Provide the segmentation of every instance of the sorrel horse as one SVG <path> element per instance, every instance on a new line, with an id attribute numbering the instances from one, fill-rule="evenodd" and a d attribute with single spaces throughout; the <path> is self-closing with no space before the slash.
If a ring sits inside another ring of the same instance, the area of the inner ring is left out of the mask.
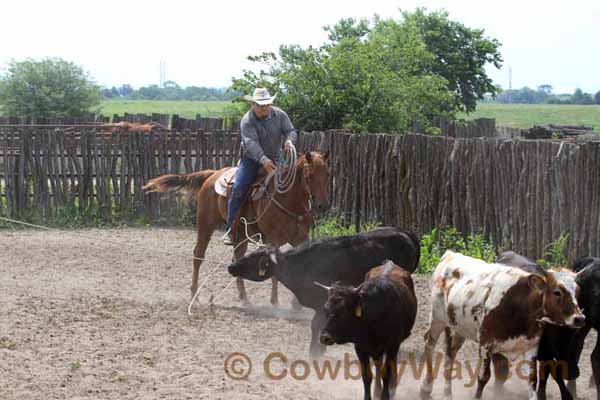
<path id="1" fill-rule="evenodd" d="M 330 174 L 328 164 L 329 153 L 308 152 L 297 159 L 295 165 L 297 169 L 295 179 L 289 191 L 282 195 L 275 190 L 274 178 L 271 180 L 264 195 L 256 200 L 248 200 L 240 211 L 240 216 L 245 217 L 249 224 L 237 223 L 237 243 L 234 252 L 233 261 L 243 257 L 247 249 L 246 230 L 249 237 L 260 232 L 263 242 L 278 246 L 288 243 L 295 246 L 309 239 L 310 228 L 313 223 L 313 211 L 320 212 L 329 209 L 329 180 Z M 185 191 L 196 201 L 197 238 L 194 253 L 191 293 L 193 297 L 198 288 L 199 270 L 209 242 L 214 231 L 225 222 L 227 213 L 227 199 L 215 193 L 214 184 L 230 167 L 217 170 L 205 170 L 188 174 L 170 174 L 154 178 L 143 188 L 147 193 L 154 192 Z M 237 277 L 237 285 L 240 301 L 249 305 L 243 279 Z M 278 304 L 277 280 L 273 276 L 270 302 L 274 305 Z"/>

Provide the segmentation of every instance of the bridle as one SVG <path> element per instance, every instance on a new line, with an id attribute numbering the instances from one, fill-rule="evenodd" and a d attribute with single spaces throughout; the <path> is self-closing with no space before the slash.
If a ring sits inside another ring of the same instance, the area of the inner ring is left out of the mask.
<path id="1" fill-rule="evenodd" d="M 308 172 L 309 164 L 305 161 L 303 165 L 303 177 L 306 183 L 306 188 L 309 197 L 308 202 L 308 207 L 305 207 L 305 211 L 302 213 L 297 213 L 290 210 L 278 201 L 275 197 L 275 189 L 270 193 L 267 191 L 265 191 L 265 195 L 269 200 L 269 202 L 261 214 L 259 218 L 255 219 L 257 223 L 260 219 L 265 213 L 269 206 L 271 202 L 285 214 L 296 221 L 296 225 L 302 222 L 307 214 L 313 214 L 312 204 L 313 200 L 313 196 L 310 187 L 310 176 Z"/>

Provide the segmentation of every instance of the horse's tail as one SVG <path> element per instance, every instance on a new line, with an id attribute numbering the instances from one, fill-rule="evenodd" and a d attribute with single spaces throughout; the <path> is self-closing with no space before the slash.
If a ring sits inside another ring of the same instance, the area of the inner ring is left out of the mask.
<path id="1" fill-rule="evenodd" d="M 178 191 L 186 192 L 191 199 L 195 199 L 195 194 L 201 187 L 206 180 L 216 172 L 216 170 L 202 170 L 204 171 L 195 172 L 188 174 L 170 174 L 164 175 L 151 179 L 142 189 L 147 193 L 151 193 L 155 192 L 160 193 Z"/>

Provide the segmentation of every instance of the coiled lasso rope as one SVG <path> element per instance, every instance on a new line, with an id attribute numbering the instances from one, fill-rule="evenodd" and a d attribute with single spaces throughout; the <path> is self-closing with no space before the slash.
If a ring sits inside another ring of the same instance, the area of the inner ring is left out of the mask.
<path id="1" fill-rule="evenodd" d="M 277 164 L 275 174 L 275 187 L 277 192 L 281 194 L 287 193 L 293 186 L 295 179 L 297 170 L 296 166 L 297 156 L 297 152 L 293 143 L 290 140 L 287 147 L 280 154 L 280 158 Z"/>

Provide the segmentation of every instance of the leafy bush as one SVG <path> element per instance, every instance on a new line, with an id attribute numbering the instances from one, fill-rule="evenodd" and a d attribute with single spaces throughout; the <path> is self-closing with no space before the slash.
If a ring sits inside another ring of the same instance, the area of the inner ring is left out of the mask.
<path id="1" fill-rule="evenodd" d="M 337 218 L 331 218 L 324 221 L 318 223 L 316 227 L 314 227 L 311 233 L 311 240 L 316 239 L 320 237 L 331 237 L 348 235 L 352 235 L 356 233 L 355 225 L 353 224 L 346 226 L 340 222 Z M 362 225 L 360 231 L 365 231 L 373 229 L 379 226 L 378 224 L 368 223 Z"/>
<path id="2" fill-rule="evenodd" d="M 469 234 L 466 239 L 454 228 L 449 228 L 442 231 L 435 227 L 430 234 L 425 234 L 421 240 L 421 251 L 420 264 L 418 270 L 419 273 L 430 273 L 434 271 L 440 261 L 442 256 L 446 250 L 452 250 L 468 256 L 481 259 L 487 262 L 493 262 L 497 256 L 496 247 L 490 242 L 484 239 L 483 235 L 479 234 L 475 235 Z"/>
<path id="3" fill-rule="evenodd" d="M 48 58 L 39 61 L 33 60 L 13 61 L 8 64 L 7 73 L 0 81 L 0 104 L 3 113 L 14 116 L 43 117 L 78 117 L 86 114 L 90 108 L 100 104 L 101 97 L 99 88 L 85 71 L 79 65 L 57 58 Z"/>
<path id="4" fill-rule="evenodd" d="M 547 269 L 557 267 L 566 267 L 569 261 L 568 258 L 568 253 L 569 235 L 563 232 L 558 239 L 547 246 L 546 247 L 542 258 L 537 261 L 541 266 Z"/>

